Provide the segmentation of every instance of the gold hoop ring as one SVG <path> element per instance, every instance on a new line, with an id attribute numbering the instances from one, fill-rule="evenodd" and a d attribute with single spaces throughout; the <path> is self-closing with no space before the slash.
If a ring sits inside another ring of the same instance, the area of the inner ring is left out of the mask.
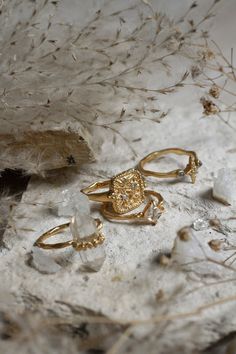
<path id="1" fill-rule="evenodd" d="M 101 231 L 103 226 L 103 225 L 100 219 L 95 219 L 96 223 L 97 232 L 96 233 L 85 238 L 85 240 L 83 241 L 68 240 L 68 241 L 51 244 L 52 243 L 45 243 L 44 241 L 51 237 L 55 236 L 56 235 L 64 230 L 69 227 L 71 223 L 70 222 L 59 225 L 49 230 L 44 233 L 35 241 L 34 246 L 40 247 L 40 248 L 48 250 L 53 249 L 61 249 L 66 247 L 71 246 L 77 251 L 81 251 L 96 247 L 104 242 L 105 238 Z"/>
<path id="2" fill-rule="evenodd" d="M 145 195 L 146 199 L 148 199 L 143 211 L 126 215 L 121 215 L 117 213 L 116 213 L 109 208 L 110 204 L 108 203 L 104 203 L 101 207 L 101 212 L 105 218 L 109 220 L 126 221 L 137 222 L 141 222 L 149 224 L 156 225 L 157 222 L 159 218 L 164 211 L 164 207 L 163 205 L 164 201 L 162 195 L 154 191 L 146 190 L 145 191 Z M 152 197 L 154 196 L 158 201 L 157 203 Z"/>
<path id="3" fill-rule="evenodd" d="M 192 183 L 195 183 L 196 179 L 196 175 L 198 171 L 198 169 L 203 163 L 198 159 L 197 155 L 194 151 L 190 151 L 177 148 L 169 148 L 158 151 L 155 151 L 149 154 L 142 159 L 138 164 L 138 168 L 141 173 L 146 176 L 151 176 L 159 178 L 182 177 L 186 175 L 190 176 Z M 146 164 L 167 154 L 185 155 L 189 156 L 189 161 L 184 169 L 178 169 L 167 172 L 159 172 L 148 170 L 144 168 L 145 164 Z"/>

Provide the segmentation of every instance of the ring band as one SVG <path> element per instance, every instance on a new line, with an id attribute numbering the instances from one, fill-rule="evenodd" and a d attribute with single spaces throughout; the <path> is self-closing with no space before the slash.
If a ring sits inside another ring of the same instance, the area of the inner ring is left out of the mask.
<path id="1" fill-rule="evenodd" d="M 196 176 L 198 169 L 202 164 L 200 160 L 198 159 L 197 155 L 194 151 L 190 151 L 177 148 L 167 148 L 169 149 L 164 149 L 159 151 L 155 151 L 151 153 L 146 156 L 139 162 L 138 167 L 139 171 L 144 175 L 147 176 L 151 176 L 161 178 L 178 177 L 182 177 L 186 175 L 189 175 L 192 181 L 194 184 L 196 180 Z M 158 172 L 150 170 L 148 170 L 144 168 L 145 164 L 146 164 L 167 154 L 185 155 L 189 156 L 189 161 L 185 168 L 183 169 L 178 169 L 167 172 Z"/>
<path id="2" fill-rule="evenodd" d="M 103 234 L 101 232 L 103 225 L 100 219 L 95 219 L 96 223 L 97 231 L 98 232 L 94 235 L 89 236 L 83 241 L 68 240 L 68 241 L 51 244 L 52 243 L 45 243 L 44 241 L 49 238 L 56 235 L 64 230 L 69 227 L 71 223 L 69 222 L 62 224 L 52 228 L 44 233 L 35 241 L 34 246 L 40 247 L 40 248 L 49 250 L 50 249 L 61 249 L 66 247 L 71 246 L 77 251 L 81 251 L 96 247 L 104 242 L 105 238 Z"/>
<path id="3" fill-rule="evenodd" d="M 149 224 L 156 225 L 157 221 L 163 212 L 164 211 L 164 207 L 163 205 L 164 201 L 162 195 L 154 191 L 146 190 L 145 191 L 145 195 L 148 200 L 143 210 L 143 211 L 137 213 L 133 213 L 126 215 L 117 214 L 109 209 L 109 203 L 104 203 L 101 207 L 101 211 L 104 217 L 108 219 L 109 220 L 126 221 L 143 222 Z M 158 201 L 158 203 L 156 203 L 152 196 L 154 196 Z"/>

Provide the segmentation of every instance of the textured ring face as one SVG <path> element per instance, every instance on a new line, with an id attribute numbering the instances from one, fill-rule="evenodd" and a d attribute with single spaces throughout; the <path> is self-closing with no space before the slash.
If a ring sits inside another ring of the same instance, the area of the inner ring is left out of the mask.
<path id="1" fill-rule="evenodd" d="M 113 207 L 114 211 L 119 214 L 123 214 L 128 212 L 138 207 L 142 204 L 145 199 L 145 195 L 144 191 L 145 185 L 143 178 L 140 172 L 134 169 L 130 169 L 112 178 L 111 183 L 111 191 L 110 198 L 112 199 Z"/>

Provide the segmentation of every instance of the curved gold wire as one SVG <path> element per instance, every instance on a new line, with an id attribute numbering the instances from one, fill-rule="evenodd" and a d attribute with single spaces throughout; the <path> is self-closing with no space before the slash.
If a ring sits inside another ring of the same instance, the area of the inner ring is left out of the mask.
<path id="1" fill-rule="evenodd" d="M 69 227 L 70 223 L 68 222 L 69 223 L 65 223 L 52 228 L 44 233 L 35 241 L 34 245 L 41 248 L 46 249 L 59 249 L 64 248 L 70 246 L 72 246 L 73 240 L 70 240 L 63 242 L 56 243 L 52 244 L 44 243 L 45 240 L 51 237 L 56 235 L 64 230 Z"/>

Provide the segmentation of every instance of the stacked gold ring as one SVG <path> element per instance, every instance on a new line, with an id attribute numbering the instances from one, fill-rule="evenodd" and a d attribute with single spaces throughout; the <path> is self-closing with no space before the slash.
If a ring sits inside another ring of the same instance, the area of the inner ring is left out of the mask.
<path id="1" fill-rule="evenodd" d="M 136 213 L 124 214 L 118 214 L 111 210 L 109 203 L 103 203 L 101 207 L 101 212 L 107 219 L 112 220 L 122 221 L 139 222 L 154 225 L 156 225 L 157 221 L 161 215 L 164 211 L 164 201 L 162 195 L 154 191 L 146 190 L 145 189 L 146 203 L 143 210 Z"/>
<path id="2" fill-rule="evenodd" d="M 189 175 L 193 183 L 195 183 L 198 170 L 202 163 L 201 162 L 194 151 L 185 150 L 177 148 L 170 148 L 150 153 L 141 160 L 138 165 L 138 169 L 131 169 L 123 172 L 111 178 L 111 179 L 100 182 L 96 182 L 81 190 L 90 200 L 100 202 L 102 203 L 101 210 L 103 216 L 110 220 L 125 221 L 141 221 L 147 223 L 156 224 L 158 218 L 164 210 L 163 202 L 164 203 L 163 197 L 159 193 L 145 189 L 145 185 L 144 176 L 151 176 L 159 178 L 174 178 Z M 159 172 L 146 169 L 144 166 L 148 163 L 152 161 L 168 154 L 185 155 L 189 157 L 188 162 L 184 169 L 178 169 L 167 172 Z M 141 206 L 146 200 L 146 203 L 142 211 L 134 213 L 129 213 L 133 210 Z M 102 189 L 107 191 L 97 192 Z"/>
<path id="3" fill-rule="evenodd" d="M 157 218 L 164 210 L 162 196 L 158 193 L 153 191 L 145 190 L 145 183 L 143 177 L 139 171 L 135 169 L 130 169 L 119 174 L 106 181 L 94 183 L 87 187 L 81 190 L 81 192 L 88 196 L 88 199 L 102 203 L 101 212 L 107 219 L 112 220 L 134 221 L 138 221 L 147 223 L 156 224 Z M 137 213 L 131 213 L 129 212 L 141 206 L 146 201 L 144 209 Z M 103 188 L 108 187 L 107 191 L 94 193 L 96 191 Z M 158 213 L 153 210 L 158 208 Z M 151 215 L 153 211 L 153 218 Z"/>

